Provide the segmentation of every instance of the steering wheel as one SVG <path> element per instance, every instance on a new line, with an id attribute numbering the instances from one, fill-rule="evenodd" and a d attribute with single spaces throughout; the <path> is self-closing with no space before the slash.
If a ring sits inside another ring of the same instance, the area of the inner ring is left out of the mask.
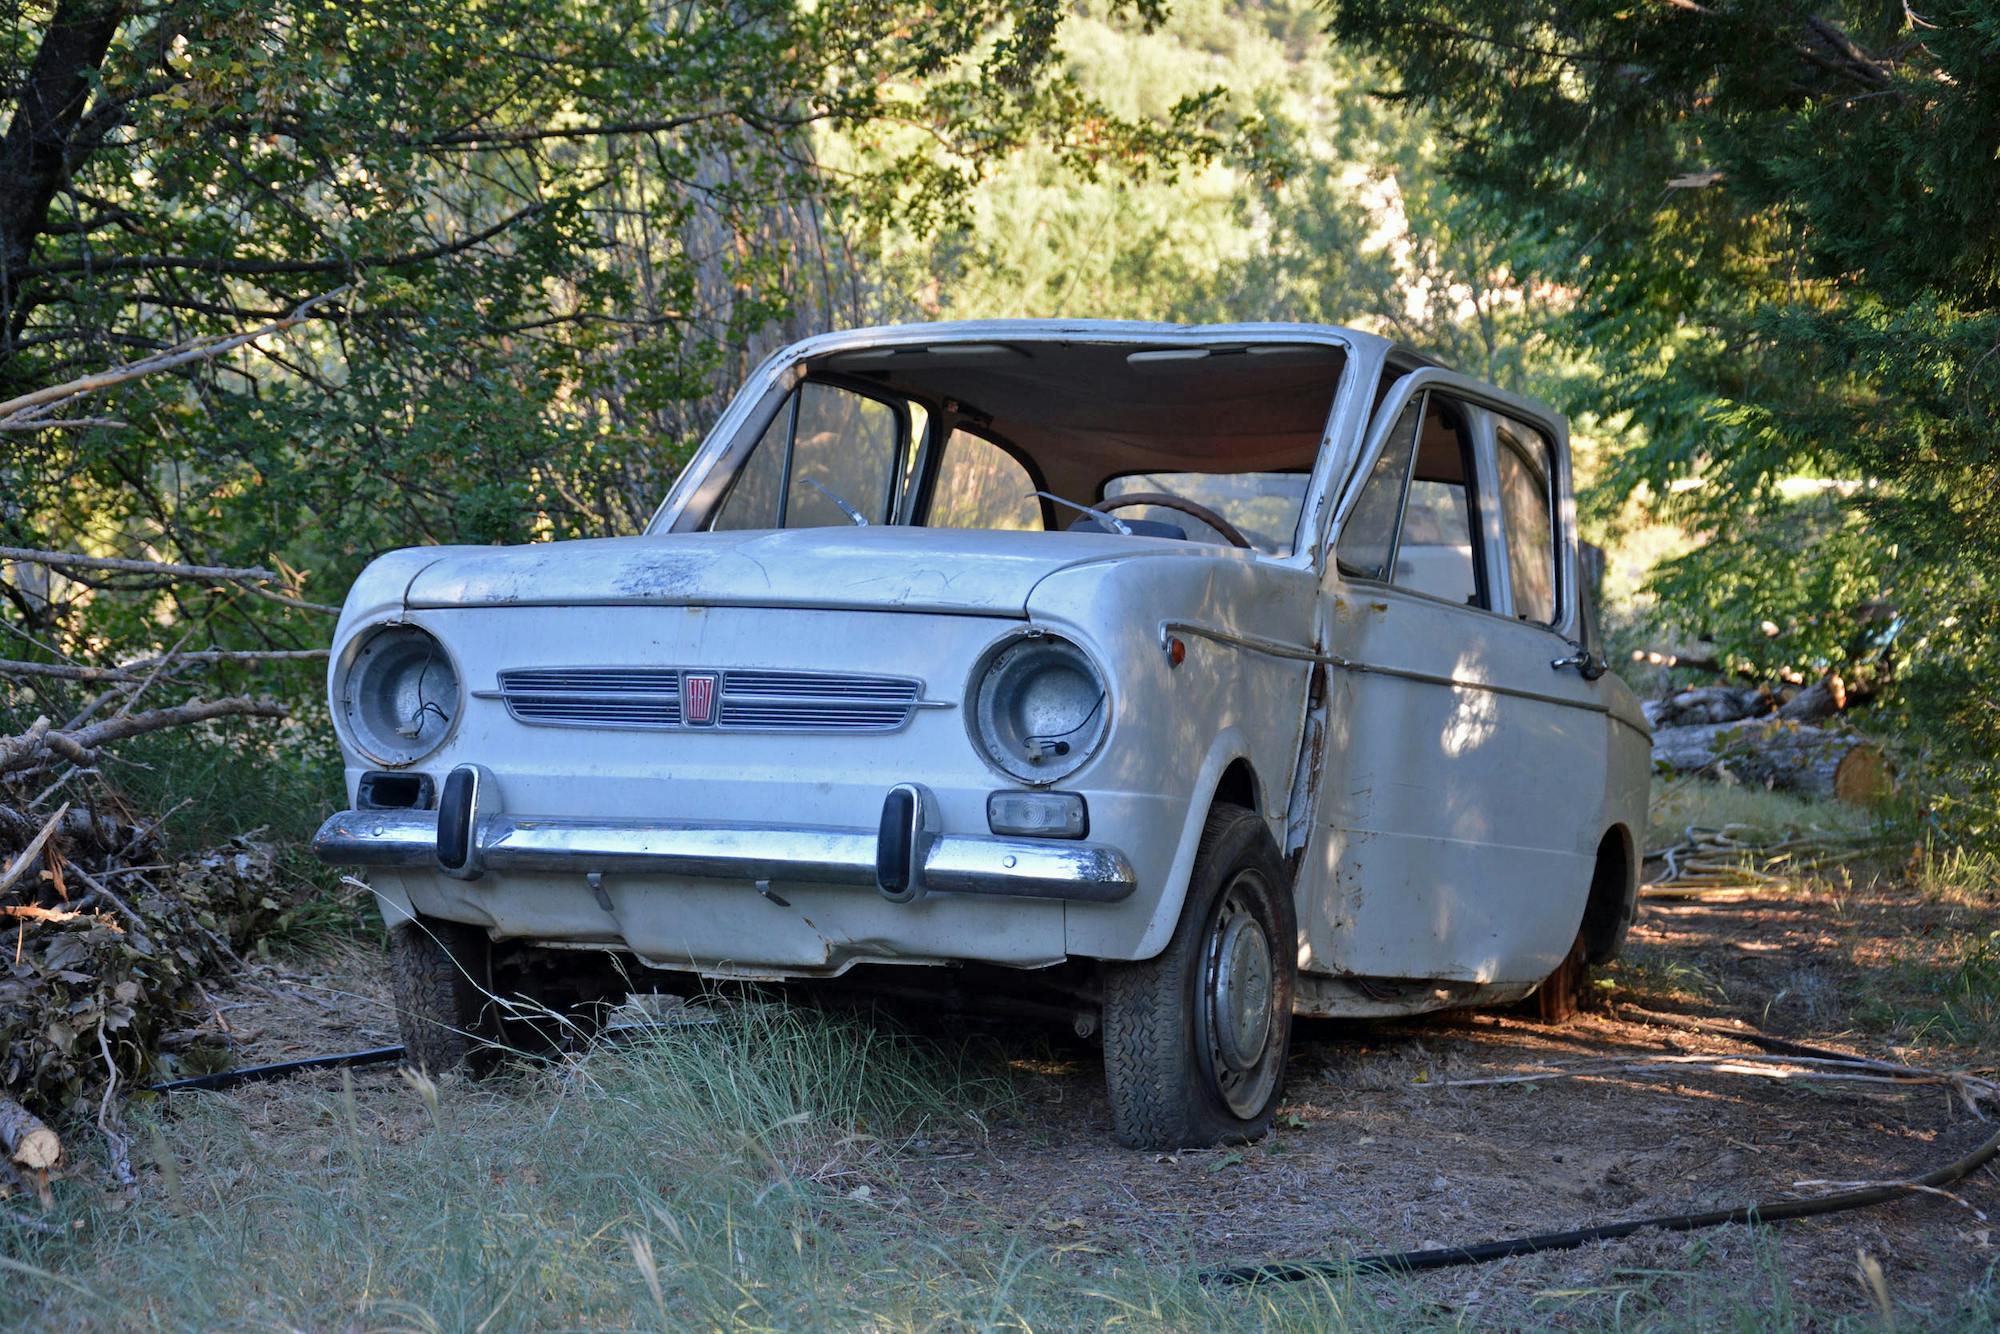
<path id="1" fill-rule="evenodd" d="M 1164 493 L 1133 493 L 1097 502 L 1094 508 L 1107 512 L 1122 508 L 1149 506 L 1171 509 L 1190 515 L 1208 526 L 1237 548 L 1252 549 L 1253 545 L 1238 529 L 1219 513 L 1210 508 L 1178 496 Z"/>

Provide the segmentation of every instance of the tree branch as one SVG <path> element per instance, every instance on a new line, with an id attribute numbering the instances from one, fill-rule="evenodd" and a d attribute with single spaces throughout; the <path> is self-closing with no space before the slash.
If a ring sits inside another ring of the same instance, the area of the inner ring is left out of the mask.
<path id="1" fill-rule="evenodd" d="M 20 423 L 35 421 L 60 404 L 83 395 L 98 392 L 144 376 L 215 357 L 263 337 L 291 328 L 309 318 L 314 307 L 352 290 L 343 286 L 304 301 L 289 315 L 244 333 L 199 340 L 154 356 L 43 388 L 0 402 L 0 430 L 23 429 Z"/>
<path id="2" fill-rule="evenodd" d="M 89 666 L 0 659 L 0 676 L 31 676 L 92 683 L 141 683 L 152 679 L 153 670 L 228 662 L 252 663 L 321 660 L 329 657 L 330 649 L 291 650 L 207 650 L 173 653 L 139 660 L 116 667 Z"/>
<path id="3" fill-rule="evenodd" d="M 338 615 L 340 607 L 296 598 L 259 585 L 280 580 L 279 574 L 257 567 L 242 568 L 188 565 L 122 558 L 94 557 L 77 554 L 0 546 L 0 560 L 37 564 L 59 569 L 92 569 L 131 573 L 163 575 L 181 579 L 220 580 L 237 584 L 254 595 L 302 610 Z"/>
<path id="4" fill-rule="evenodd" d="M 18 269 L 17 278 L 39 277 L 86 271 L 95 274 L 124 271 L 184 270 L 232 276 L 267 276 L 350 272 L 363 269 L 404 267 L 449 257 L 477 246 L 552 206 L 549 200 L 522 208 L 478 232 L 421 250 L 389 255 L 363 255 L 320 260 L 254 260 L 157 255 L 143 256 L 108 256 L 54 261 Z"/>

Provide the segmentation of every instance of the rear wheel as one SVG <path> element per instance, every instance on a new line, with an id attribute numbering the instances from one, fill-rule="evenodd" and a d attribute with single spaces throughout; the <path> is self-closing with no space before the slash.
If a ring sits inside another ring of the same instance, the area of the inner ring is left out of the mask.
<path id="1" fill-rule="evenodd" d="M 1219 803 L 1208 817 L 1180 922 L 1163 953 L 1150 961 L 1106 966 L 1103 1026 L 1106 1075 L 1116 1138 L 1129 1147 L 1162 1149 L 1247 1141 L 1267 1133 L 1280 1094 L 1290 1034 L 1298 933 L 1288 878 L 1266 827 L 1251 810 Z"/>
<path id="2" fill-rule="evenodd" d="M 1584 933 L 1580 930 L 1568 953 L 1556 968 L 1522 1004 L 1539 1021 L 1546 1024 L 1561 1024 L 1570 1021 L 1579 1013 L 1588 990 L 1589 974 Z"/>

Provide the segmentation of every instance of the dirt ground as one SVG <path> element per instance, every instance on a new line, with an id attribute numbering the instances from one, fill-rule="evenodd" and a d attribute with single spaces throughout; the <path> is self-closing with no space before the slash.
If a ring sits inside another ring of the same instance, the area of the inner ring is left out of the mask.
<path id="1" fill-rule="evenodd" d="M 1809 1081 L 1684 1067 L 1522 1083 L 1464 1085 L 1460 1081 L 1678 1054 L 1740 1055 L 1755 1049 L 1675 1023 L 1753 1024 L 1762 1032 L 1880 1057 L 1978 1069 L 1992 1054 L 1961 1050 L 1897 1051 L 1853 1017 L 1867 1006 L 1894 1008 L 1902 972 L 1885 956 L 1919 956 L 1945 916 L 1966 913 L 1894 887 L 1774 900 L 1648 902 L 1632 935 L 1629 964 L 1613 969 L 1590 1011 L 1566 1027 L 1545 1028 L 1507 1014 L 1463 1012 L 1392 1023 L 1301 1021 L 1278 1131 L 1257 1146 L 1175 1154 L 1138 1154 L 1114 1146 L 1094 1053 L 1084 1044 L 1021 1029 L 991 1039 L 1022 1090 L 1019 1110 L 974 1139 L 918 1142 L 877 1196 L 948 1235 L 1006 1223 L 1027 1241 L 1097 1257 L 1217 1265 L 1457 1245 L 1629 1218 L 1817 1194 L 1837 1184 L 1905 1179 L 1964 1154 L 1993 1132 L 1941 1086 Z M 1959 1312 L 2000 1260 L 2000 1230 L 1984 1218 L 2000 1207 L 2000 1178 L 1989 1166 L 1952 1193 L 1773 1228 L 1658 1234 L 1436 1273 L 1388 1290 L 1382 1300 L 1434 1319 L 1575 1326 L 1614 1318 L 1636 1292 L 1672 1311 L 1694 1285 L 1735 1290 L 1763 1309 L 1787 1303 L 1866 1318 L 1877 1305 L 1862 1272 L 1872 1260 L 1893 1299 L 1920 1315 Z M 242 1064 L 395 1042 L 379 967 L 355 950 L 310 969 L 271 970 L 222 998 Z M 325 1074 L 234 1090 L 253 1123 L 282 1124 L 289 1100 L 338 1080 Z M 404 1100 L 392 1066 L 356 1071 L 356 1085 Z"/>

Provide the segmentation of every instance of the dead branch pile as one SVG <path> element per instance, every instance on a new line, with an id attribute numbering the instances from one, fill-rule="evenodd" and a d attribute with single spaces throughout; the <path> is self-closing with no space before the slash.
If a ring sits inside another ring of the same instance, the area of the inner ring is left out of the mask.
<path id="1" fill-rule="evenodd" d="M 1716 827 L 1688 825 L 1677 840 L 1645 851 L 1645 862 L 1662 864 L 1662 874 L 1641 889 L 1641 898 L 1664 899 L 1732 897 L 1741 898 L 1784 894 L 1795 890 L 1809 878 L 1875 854 L 1879 850 L 1871 834 L 1813 828 L 1790 832 L 1774 841 L 1745 825 L 1732 824 Z"/>
<path id="2" fill-rule="evenodd" d="M 208 851 L 176 848 L 160 831 L 167 812 L 135 812 L 116 782 L 116 747 L 135 738 L 172 730 L 208 745 L 218 739 L 197 735 L 227 719 L 288 717 L 286 704 L 258 694 L 217 692 L 210 677 L 282 662 L 325 658 L 325 649 L 171 649 L 107 663 L 81 661 L 53 634 L 29 635 L 9 626 L 40 658 L 0 659 L 0 1196 L 24 1186 L 46 1196 L 48 1175 L 63 1168 L 63 1135 L 93 1123 L 105 1134 L 113 1179 L 131 1178 L 117 1122 L 116 1094 L 156 1072 L 156 1053 L 218 1020 L 203 978 L 242 962 L 239 954 L 295 905 L 293 892 L 279 887 L 272 850 L 250 834 Z M 54 570 L 144 574 L 149 592 L 161 581 L 235 582 L 300 610 L 317 606 L 260 586 L 278 577 L 262 569 L 232 569 L 0 548 L 0 562 Z"/>
<path id="3" fill-rule="evenodd" d="M 6 883 L 0 902 L 0 1133 L 17 1167 L 43 1172 L 54 1165 L 53 1138 L 46 1125 L 102 1120 L 106 1090 L 129 1086 L 150 1072 L 162 1037 L 207 1020 L 212 1012 L 201 979 L 227 965 L 290 905 L 276 883 L 270 849 L 249 839 L 197 856 L 173 856 L 152 824 L 66 804 L 45 815 L 27 810 L 22 788 L 0 779 L 0 858 Z M 7 1132 L 15 1124 L 26 1126 L 27 1138 L 16 1144 Z"/>

